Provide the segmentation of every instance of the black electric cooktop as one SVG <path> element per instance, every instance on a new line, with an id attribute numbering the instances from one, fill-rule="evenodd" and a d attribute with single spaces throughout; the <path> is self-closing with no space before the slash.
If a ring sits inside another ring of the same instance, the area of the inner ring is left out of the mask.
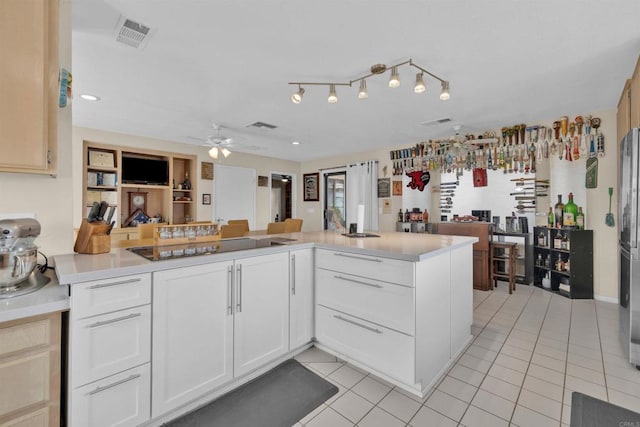
<path id="1" fill-rule="evenodd" d="M 257 239 L 247 238 L 227 239 L 210 242 L 191 243 L 175 245 L 151 246 L 128 248 L 127 250 L 152 261 L 164 260 L 211 254 L 231 252 L 252 249 L 283 245 L 288 242 L 295 241 L 295 239 L 284 238 L 280 237 L 273 237 L 271 238 Z"/>

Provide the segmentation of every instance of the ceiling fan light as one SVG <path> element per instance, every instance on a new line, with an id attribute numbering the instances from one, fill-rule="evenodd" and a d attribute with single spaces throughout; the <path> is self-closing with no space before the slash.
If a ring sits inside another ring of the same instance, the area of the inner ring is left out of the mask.
<path id="1" fill-rule="evenodd" d="M 391 70 L 391 76 L 388 85 L 392 88 L 396 88 L 400 86 L 400 81 L 396 66 L 393 66 Z"/>
<path id="2" fill-rule="evenodd" d="M 218 158 L 218 148 L 214 146 L 214 147 L 211 148 L 208 153 L 211 158 L 216 159 Z"/>
<path id="3" fill-rule="evenodd" d="M 336 85 L 332 84 L 330 86 L 330 91 L 327 100 L 330 103 L 337 103 L 338 100 L 336 91 L 335 86 Z"/>
<path id="4" fill-rule="evenodd" d="M 298 104 L 302 102 L 303 95 L 305 91 L 302 87 L 299 87 L 299 90 L 291 96 L 291 100 L 294 104 Z"/>
<path id="5" fill-rule="evenodd" d="M 368 98 L 368 94 L 366 84 L 366 80 L 364 79 L 363 78 L 360 82 L 360 86 L 358 94 L 358 99 L 364 99 Z"/>
<path id="6" fill-rule="evenodd" d="M 422 72 L 416 74 L 416 82 L 414 86 L 414 92 L 417 93 L 421 93 L 425 92 L 426 88 L 426 86 L 423 79 L 423 74 Z"/>
<path id="7" fill-rule="evenodd" d="M 221 151 L 225 158 L 229 156 L 231 153 L 227 148 L 223 147 L 222 149 L 221 147 Z"/>
<path id="8" fill-rule="evenodd" d="M 442 81 L 441 85 L 442 89 L 440 95 L 440 100 L 445 101 L 450 99 L 449 85 L 449 81 Z"/>

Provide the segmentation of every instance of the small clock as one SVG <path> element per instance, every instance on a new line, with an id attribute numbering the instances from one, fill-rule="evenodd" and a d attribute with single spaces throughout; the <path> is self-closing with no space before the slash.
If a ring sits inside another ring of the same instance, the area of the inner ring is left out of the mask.
<path id="1" fill-rule="evenodd" d="M 145 192 L 129 192 L 129 199 L 130 211 L 131 213 L 138 209 L 139 209 L 146 213 L 146 209 L 147 193 Z"/>

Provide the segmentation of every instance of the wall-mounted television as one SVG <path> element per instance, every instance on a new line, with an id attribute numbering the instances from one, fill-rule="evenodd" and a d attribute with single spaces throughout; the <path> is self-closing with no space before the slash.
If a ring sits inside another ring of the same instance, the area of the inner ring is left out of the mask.
<path id="1" fill-rule="evenodd" d="M 160 185 L 169 185 L 169 165 L 167 160 L 163 159 L 158 159 L 134 157 L 128 157 L 122 156 L 122 183 L 133 184 Z"/>

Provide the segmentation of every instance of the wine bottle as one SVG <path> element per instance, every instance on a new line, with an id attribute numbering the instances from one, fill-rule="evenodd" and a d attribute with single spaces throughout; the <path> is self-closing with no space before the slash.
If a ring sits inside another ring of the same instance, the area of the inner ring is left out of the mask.
<path id="1" fill-rule="evenodd" d="M 552 207 L 549 207 L 548 220 L 548 227 L 552 228 L 555 227 L 555 216 Z"/>
<path id="2" fill-rule="evenodd" d="M 584 214 L 581 207 L 578 208 L 578 213 L 576 217 L 576 225 L 578 229 L 584 229 Z"/>
<path id="3" fill-rule="evenodd" d="M 563 204 L 562 200 L 562 196 L 560 193 L 558 196 L 558 202 L 554 205 L 555 225 L 558 228 L 562 228 L 563 224 L 563 214 L 565 205 Z"/>
<path id="4" fill-rule="evenodd" d="M 567 203 L 564 207 L 563 220 L 563 225 L 566 227 L 576 227 L 576 219 L 578 211 L 578 207 L 573 201 L 573 193 L 569 193 L 569 199 Z"/>

